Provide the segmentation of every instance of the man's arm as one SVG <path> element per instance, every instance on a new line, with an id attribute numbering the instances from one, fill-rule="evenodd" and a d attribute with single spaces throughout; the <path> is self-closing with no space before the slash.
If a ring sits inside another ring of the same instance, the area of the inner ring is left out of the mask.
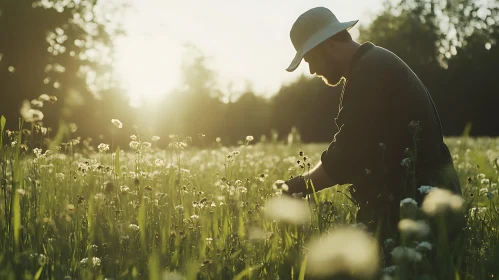
<path id="1" fill-rule="evenodd" d="M 334 181 L 329 177 L 323 167 L 320 161 L 313 169 L 308 172 L 304 174 L 289 180 L 285 183 L 289 186 L 288 194 L 296 194 L 301 193 L 305 195 L 313 192 L 314 188 L 316 192 L 334 185 Z M 308 181 L 308 189 L 306 183 Z M 311 188 L 313 183 L 313 189 Z"/>

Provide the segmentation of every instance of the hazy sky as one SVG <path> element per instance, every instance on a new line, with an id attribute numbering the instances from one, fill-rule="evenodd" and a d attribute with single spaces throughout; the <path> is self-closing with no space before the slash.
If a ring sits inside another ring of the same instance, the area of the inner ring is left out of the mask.
<path id="1" fill-rule="evenodd" d="M 360 20 L 359 24 L 368 24 L 373 15 L 381 9 L 381 0 L 300 0 L 255 0 L 249 1 L 227 0 L 134 0 L 135 6 L 127 15 L 125 26 L 128 36 L 118 41 L 118 47 L 116 69 L 122 76 L 129 88 L 129 94 L 135 97 L 142 96 L 153 100 L 179 84 L 179 67 L 182 58 L 184 43 L 191 42 L 200 48 L 209 58 L 209 66 L 218 73 L 220 87 L 227 87 L 229 81 L 233 82 L 235 90 L 242 90 L 248 82 L 252 84 L 255 91 L 259 94 L 270 95 L 276 92 L 282 84 L 297 78 L 303 72 L 307 73 L 308 68 L 304 62 L 294 73 L 288 73 L 285 69 L 293 58 L 295 51 L 289 39 L 289 31 L 296 18 L 308 9 L 318 6 L 323 6 L 332 10 L 340 21 Z M 359 31 L 355 27 L 352 32 L 355 38 Z"/>

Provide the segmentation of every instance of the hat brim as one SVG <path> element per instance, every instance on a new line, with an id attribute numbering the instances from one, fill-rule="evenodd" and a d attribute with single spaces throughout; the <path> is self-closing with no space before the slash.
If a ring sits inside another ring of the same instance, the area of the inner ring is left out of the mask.
<path id="1" fill-rule="evenodd" d="M 298 49 L 296 54 L 294 58 L 291 63 L 285 71 L 292 72 L 300 65 L 301 61 L 306 54 L 312 49 L 329 38 L 333 36 L 342 31 L 350 29 L 357 24 L 359 20 L 354 20 L 356 21 L 351 21 L 342 23 L 338 23 L 327 26 L 317 32 L 308 39 L 302 47 Z"/>

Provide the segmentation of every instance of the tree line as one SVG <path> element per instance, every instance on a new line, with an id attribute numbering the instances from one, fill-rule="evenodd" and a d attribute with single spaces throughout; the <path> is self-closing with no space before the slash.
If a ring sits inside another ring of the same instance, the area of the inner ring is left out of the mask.
<path id="1" fill-rule="evenodd" d="M 167 94 L 164 100 L 137 108 L 129 107 L 129 101 L 113 75 L 109 55 L 113 49 L 113 38 L 122 33 L 119 24 L 120 7 L 115 8 L 114 18 L 100 16 L 98 1 L 4 1 L 0 2 L 0 114 L 8 118 L 8 128 L 16 130 L 23 100 L 30 100 L 32 107 L 43 112 L 44 116 L 41 125 L 53 129 L 47 133 L 55 135 L 63 126 L 67 127 L 66 138 L 91 137 L 95 146 L 102 142 L 127 145 L 128 135 L 137 134 L 147 140 L 154 134 L 166 139 L 171 134 L 190 136 L 197 145 L 206 145 L 219 136 L 223 144 L 234 144 L 250 135 L 266 141 L 287 140 L 289 132 L 295 129 L 305 142 L 330 142 L 336 130 L 334 122 L 337 112 L 341 87 L 326 87 L 320 79 L 303 77 L 283 87 L 269 99 L 258 96 L 249 88 L 236 99 L 223 103 L 221 90 L 204 55 L 192 50 L 182 68 L 183 86 Z M 383 11 L 368 25 L 361 26 L 359 42 L 370 41 L 395 53 L 408 64 L 427 86 L 439 111 L 445 135 L 462 135 L 465 130 L 471 135 L 499 136 L 499 120 L 494 112 L 499 100 L 499 85 L 496 81 L 499 70 L 499 3 L 482 4 L 471 0 L 443 1 L 402 0 L 397 3 L 385 2 Z M 121 129 L 115 129 L 110 119 L 120 119 L 125 126 Z M 54 98 L 49 102 L 39 99 L 42 94 Z"/>

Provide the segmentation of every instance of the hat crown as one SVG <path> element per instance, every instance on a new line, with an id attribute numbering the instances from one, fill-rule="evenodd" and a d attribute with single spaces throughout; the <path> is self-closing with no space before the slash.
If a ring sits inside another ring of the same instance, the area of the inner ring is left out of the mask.
<path id="1" fill-rule="evenodd" d="M 324 7 L 317 7 L 309 10 L 299 16 L 293 25 L 290 32 L 290 37 L 293 45 L 298 52 L 299 47 L 303 46 L 306 41 L 314 34 L 329 25 L 333 23 L 337 23 L 339 22 L 335 15 L 328 9 Z"/>

